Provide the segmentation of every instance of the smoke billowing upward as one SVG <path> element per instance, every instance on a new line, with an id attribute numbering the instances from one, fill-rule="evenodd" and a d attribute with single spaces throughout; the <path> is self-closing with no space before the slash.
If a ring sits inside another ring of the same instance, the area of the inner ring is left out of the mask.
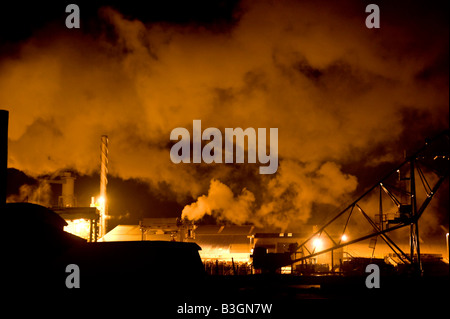
<path id="1" fill-rule="evenodd" d="M 7 197 L 7 202 L 26 202 L 38 204 L 47 206 L 51 206 L 51 188 L 49 183 L 44 180 L 40 181 L 35 185 L 24 184 L 20 186 L 18 194 L 13 194 Z"/>
<path id="2" fill-rule="evenodd" d="M 231 189 L 217 180 L 212 180 L 207 195 L 200 196 L 195 203 L 186 206 L 182 212 L 182 217 L 194 220 L 202 218 L 205 214 L 212 215 L 220 219 L 238 224 L 251 223 L 261 227 L 269 225 L 284 230 L 292 223 L 301 222 L 307 222 L 311 215 L 313 203 L 322 204 L 339 205 L 345 200 L 347 195 L 356 189 L 357 182 L 354 176 L 344 175 L 335 163 L 327 162 L 319 167 L 314 164 L 300 165 L 294 161 L 286 160 L 279 174 L 268 182 L 267 186 L 258 190 L 264 195 L 259 206 L 255 204 L 255 194 L 245 188 L 239 194 L 234 195 Z M 330 181 L 334 182 L 330 186 Z"/>
<path id="3" fill-rule="evenodd" d="M 208 214 L 237 223 L 250 222 L 284 228 L 291 221 L 308 221 L 314 204 L 341 205 L 357 187 L 357 178 L 342 169 L 351 165 L 359 169 L 390 161 L 402 156 L 405 136 L 425 137 L 448 126 L 448 70 L 448 47 L 448 26 L 430 14 L 420 17 L 420 8 L 412 8 L 408 15 L 393 5 L 385 6 L 381 30 L 369 30 L 364 26 L 365 8 L 357 1 L 332 2 L 244 1 L 237 7 L 233 23 L 212 30 L 197 24 L 146 23 L 125 17 L 118 11 L 105 7 L 98 12 L 101 33 L 73 32 L 50 25 L 21 43 L 17 55 L 0 57 L 0 106 L 10 110 L 10 138 L 9 165 L 34 175 L 52 172 L 62 168 L 71 168 L 88 175 L 99 168 L 99 138 L 104 133 L 110 137 L 110 174 L 124 178 L 140 178 L 156 188 L 163 184 L 181 201 L 189 198 L 193 203 L 184 207 L 183 216 L 194 219 Z M 279 171 L 273 176 L 258 176 L 257 170 L 247 164 L 221 165 L 173 164 L 169 158 L 169 134 L 174 127 L 192 128 L 193 119 L 200 119 L 205 127 L 279 128 Z"/>

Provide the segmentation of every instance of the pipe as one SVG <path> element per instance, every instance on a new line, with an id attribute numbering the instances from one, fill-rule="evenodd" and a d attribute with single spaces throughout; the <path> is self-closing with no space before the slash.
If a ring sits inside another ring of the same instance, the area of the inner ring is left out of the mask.
<path id="1" fill-rule="evenodd" d="M 0 211 L 2 212 L 5 210 L 6 206 L 7 179 L 7 169 L 8 147 L 8 132 L 9 112 L 5 110 L 0 110 Z"/>
<path id="2" fill-rule="evenodd" d="M 108 160 L 108 138 L 106 135 L 102 135 L 101 140 L 101 160 L 100 183 L 100 192 L 101 204 L 100 210 L 101 216 L 101 226 L 100 235 L 101 237 L 105 235 L 107 231 L 108 206 L 107 194 L 106 190 L 108 181 L 107 178 L 108 168 L 107 170 Z"/>

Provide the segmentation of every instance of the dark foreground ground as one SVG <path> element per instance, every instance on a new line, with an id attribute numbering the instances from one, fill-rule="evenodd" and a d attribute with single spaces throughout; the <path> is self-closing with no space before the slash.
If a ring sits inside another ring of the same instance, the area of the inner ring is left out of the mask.
<path id="1" fill-rule="evenodd" d="M 436 267 L 421 277 L 406 271 L 401 274 L 390 272 L 380 275 L 380 288 L 367 288 L 365 283 L 367 275 L 363 272 L 356 276 L 299 276 L 267 274 L 239 276 L 206 276 L 198 251 L 200 247 L 193 243 L 164 242 L 152 241 L 90 243 L 63 231 L 65 221 L 45 207 L 25 203 L 7 204 L 7 216 L 15 216 L 4 225 L 21 225 L 20 235 L 15 227 L 6 227 L 2 233 L 2 252 L 0 280 L 2 314 L 7 318 L 69 317 L 96 318 L 246 318 L 254 319 L 275 318 L 363 318 L 367 316 L 389 318 L 448 317 L 449 289 L 448 265 L 438 273 Z M 79 270 L 78 277 L 79 289 L 66 284 L 75 273 L 66 270 L 69 265 L 76 265 Z"/>
<path id="2" fill-rule="evenodd" d="M 15 288 L 13 293 L 8 295 L 11 301 L 27 306 L 32 302 L 52 313 L 66 315 L 81 315 L 89 313 L 88 319 L 95 314 L 105 317 L 110 315 L 115 317 L 120 313 L 127 313 L 126 318 L 255 318 L 301 318 L 313 316 L 313 318 L 360 318 L 376 316 L 404 318 L 408 315 L 416 319 L 418 311 L 423 311 L 431 317 L 444 316 L 448 315 L 449 291 L 449 276 L 422 277 L 396 276 L 381 278 L 379 288 L 368 289 L 365 284 L 365 277 L 320 276 L 253 275 L 249 276 L 207 276 L 203 278 L 177 278 L 159 277 L 145 278 L 133 282 L 117 281 L 112 276 L 110 281 L 95 283 L 95 278 L 80 280 L 80 288 L 69 289 L 61 286 L 56 290 L 51 286 L 40 285 L 29 287 Z M 207 314 L 204 307 L 210 307 Z M 61 312 L 56 306 L 66 310 Z"/>

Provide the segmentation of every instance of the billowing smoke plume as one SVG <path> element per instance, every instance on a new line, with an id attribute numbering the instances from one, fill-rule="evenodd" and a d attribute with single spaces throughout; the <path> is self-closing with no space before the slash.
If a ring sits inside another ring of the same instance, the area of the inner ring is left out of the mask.
<path id="1" fill-rule="evenodd" d="M 234 223 L 240 224 L 251 221 L 253 217 L 253 207 L 255 200 L 253 193 L 244 188 L 239 195 L 235 196 L 229 187 L 216 180 L 212 180 L 209 188 L 208 195 L 204 195 L 198 198 L 197 202 L 194 203 L 185 207 L 182 212 L 182 218 L 187 218 L 193 220 L 200 219 L 206 214 L 211 215 L 215 214 L 216 217 L 225 219 Z"/>
<path id="2" fill-rule="evenodd" d="M 286 160 L 280 168 L 280 173 L 259 190 L 263 194 L 261 203 L 257 204 L 253 193 L 244 188 L 240 194 L 234 195 L 231 189 L 216 179 L 211 181 L 208 194 L 200 196 L 195 203 L 188 205 L 183 209 L 182 217 L 193 220 L 200 219 L 206 214 L 238 224 L 248 223 L 250 222 L 261 227 L 267 226 L 276 227 L 285 230 L 291 223 L 307 221 L 311 215 L 313 204 L 322 204 L 337 205 L 342 204 L 348 194 L 355 190 L 357 185 L 356 178 L 342 173 L 340 169 L 335 163 L 327 162 L 322 165 L 314 164 L 301 165 L 295 162 Z"/>
<path id="3" fill-rule="evenodd" d="M 251 1 L 241 3 L 236 22 L 226 27 L 212 30 L 192 25 L 145 24 L 137 20 L 130 20 L 110 8 L 103 8 L 99 14 L 107 34 L 93 35 L 50 27 L 22 44 L 18 55 L 0 59 L 0 106 L 10 110 L 10 138 L 9 165 L 34 175 L 71 167 L 86 175 L 99 168 L 99 137 L 106 133 L 110 139 L 110 174 L 126 178 L 140 178 L 157 187 L 162 184 L 181 200 L 191 199 L 198 202 L 184 208 L 183 215 L 194 219 L 207 213 L 238 223 L 249 221 L 284 227 L 288 220 L 306 221 L 311 215 L 314 204 L 339 205 L 357 186 L 354 170 L 349 176 L 348 167 L 364 169 L 402 156 L 404 147 L 400 146 L 406 133 L 412 138 L 419 139 L 448 126 L 448 73 L 442 71 L 448 58 L 448 26 L 428 22 L 426 17 L 390 17 L 388 4 L 384 10 L 381 30 L 368 30 L 364 23 L 366 14 L 359 0 L 341 2 Z M 203 127 L 279 128 L 279 170 L 274 176 L 262 177 L 248 165 L 173 164 L 170 160 L 170 133 L 173 128 L 184 127 L 191 131 L 193 119 L 201 119 Z"/>
<path id="4" fill-rule="evenodd" d="M 23 184 L 19 189 L 19 193 L 8 196 L 7 202 L 25 202 L 37 204 L 46 206 L 50 206 L 51 202 L 51 198 L 52 194 L 50 184 L 44 180 L 40 180 L 36 185 Z"/>

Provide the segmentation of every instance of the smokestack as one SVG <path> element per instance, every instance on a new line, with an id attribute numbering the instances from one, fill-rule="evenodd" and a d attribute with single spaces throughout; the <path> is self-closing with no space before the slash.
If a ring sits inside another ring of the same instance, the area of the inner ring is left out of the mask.
<path id="1" fill-rule="evenodd" d="M 63 172 L 62 177 L 61 175 L 62 183 L 62 196 L 60 197 L 61 201 L 60 206 L 63 207 L 75 207 L 76 205 L 75 197 L 74 192 L 74 184 L 75 178 L 76 177 L 72 176 L 72 173 L 67 171 L 68 172 Z"/>
<path id="2" fill-rule="evenodd" d="M 107 188 L 107 177 L 108 169 L 107 171 L 108 157 L 108 138 L 105 134 L 101 138 L 101 161 L 100 184 L 100 215 L 101 213 L 100 237 L 106 234 L 108 213 L 108 204 L 106 188 Z"/>
<path id="3" fill-rule="evenodd" d="M 0 110 L 0 211 L 4 212 L 6 204 L 7 179 L 7 169 L 8 147 L 8 130 L 9 112 L 5 110 Z"/>

